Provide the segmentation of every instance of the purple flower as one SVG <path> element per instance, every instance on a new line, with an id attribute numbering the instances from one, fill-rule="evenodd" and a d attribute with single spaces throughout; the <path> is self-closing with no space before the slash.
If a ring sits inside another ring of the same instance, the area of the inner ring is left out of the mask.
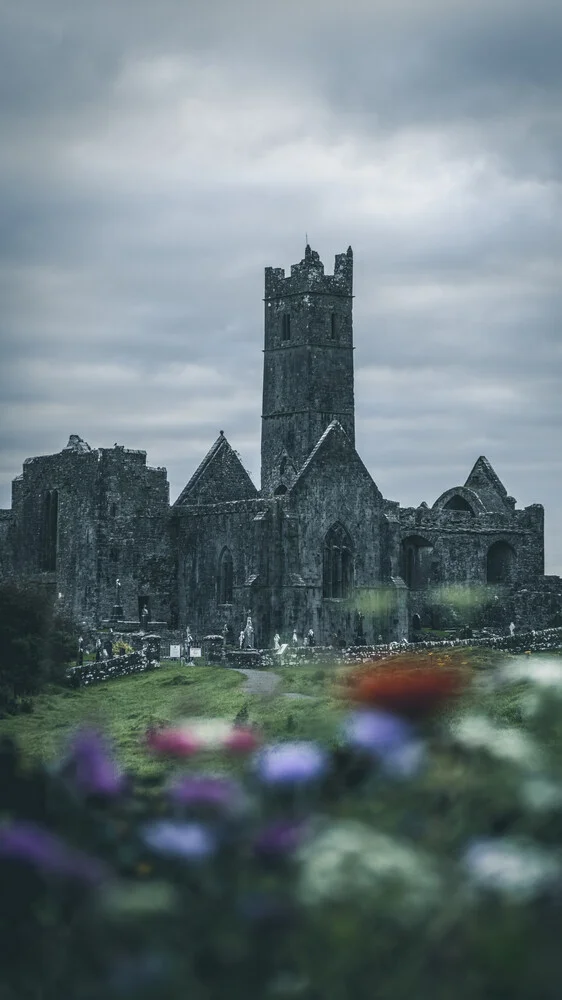
<path id="1" fill-rule="evenodd" d="M 58 875 L 87 883 L 94 884 L 104 880 L 109 874 L 107 867 L 99 860 L 75 850 L 57 836 L 42 828 L 31 823 L 15 821 L 0 827 L 0 857 L 27 862 L 44 873 Z"/>
<path id="2" fill-rule="evenodd" d="M 394 777 L 410 777 L 419 771 L 425 758 L 425 747 L 422 741 L 416 738 L 412 726 L 406 721 L 391 713 L 375 710 L 359 710 L 350 714 L 344 723 L 343 732 L 347 741 L 352 747 L 365 751 L 379 760 L 385 772 Z"/>
<path id="3" fill-rule="evenodd" d="M 77 786 L 86 794 L 101 795 L 108 797 L 118 796 L 124 788 L 125 780 L 124 776 L 120 774 L 110 752 L 103 735 L 94 729 L 85 728 L 78 731 L 71 740 L 67 759 L 64 767 L 72 776 Z"/>
<path id="4" fill-rule="evenodd" d="M 165 856 L 191 859 L 195 860 L 206 857 L 214 852 L 216 845 L 216 839 L 208 828 L 201 823 L 165 820 L 151 822 L 144 827 L 141 834 L 145 844 L 155 852 Z"/>
<path id="5" fill-rule="evenodd" d="M 244 797 L 243 792 L 239 783 L 227 778 L 200 776 L 186 776 L 174 783 L 168 790 L 169 797 L 178 805 L 197 806 L 211 806 L 228 809 L 240 805 Z"/>
<path id="6" fill-rule="evenodd" d="M 305 833 L 305 827 L 303 823 L 293 822 L 289 820 L 280 820 L 271 823 L 260 831 L 254 843 L 255 853 L 266 855 L 282 855 L 294 851 L 300 844 Z"/>
<path id="7" fill-rule="evenodd" d="M 344 735 L 348 743 L 357 748 L 371 752 L 378 756 L 382 756 L 403 746 L 412 739 L 412 728 L 407 722 L 391 713 L 373 710 L 359 710 L 350 714 L 344 724 Z"/>
<path id="8" fill-rule="evenodd" d="M 264 783 L 272 785 L 281 785 L 304 784 L 321 776 L 326 772 L 328 759 L 325 752 L 314 743 L 302 741 L 273 744 L 263 748 L 255 757 L 255 768 L 258 776 Z"/>

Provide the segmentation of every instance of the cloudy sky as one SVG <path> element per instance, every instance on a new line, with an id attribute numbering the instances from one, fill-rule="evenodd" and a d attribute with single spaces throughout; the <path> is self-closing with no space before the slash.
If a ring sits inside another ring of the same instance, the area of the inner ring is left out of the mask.
<path id="1" fill-rule="evenodd" d="M 334 254 L 353 245 L 355 262 L 356 425 L 358 449 L 384 496 L 406 505 L 431 504 L 442 491 L 464 481 L 478 455 L 485 454 L 520 507 L 540 501 L 546 508 L 546 572 L 562 574 L 562 376 L 562 4 L 557 0 L 347 0 L 286 0 L 282 3 L 215 0 L 0 0 L 0 331 L 1 335 L 0 506 L 10 507 L 10 484 L 26 457 L 60 451 L 75 432 L 95 447 L 119 444 L 148 451 L 148 464 L 167 467 L 173 501 L 222 428 L 259 486 L 264 266 L 289 266 L 303 257 L 305 233 L 332 273 Z"/>

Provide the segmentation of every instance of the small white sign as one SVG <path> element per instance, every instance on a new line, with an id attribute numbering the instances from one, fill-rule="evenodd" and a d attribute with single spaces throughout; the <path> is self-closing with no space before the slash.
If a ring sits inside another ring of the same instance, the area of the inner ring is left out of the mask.
<path id="1" fill-rule="evenodd" d="M 181 654 L 181 645 L 170 645 L 170 658 L 180 658 Z"/>
<path id="2" fill-rule="evenodd" d="M 190 652 L 191 657 L 194 658 L 201 657 L 202 652 L 201 648 L 193 647 L 191 647 Z"/>

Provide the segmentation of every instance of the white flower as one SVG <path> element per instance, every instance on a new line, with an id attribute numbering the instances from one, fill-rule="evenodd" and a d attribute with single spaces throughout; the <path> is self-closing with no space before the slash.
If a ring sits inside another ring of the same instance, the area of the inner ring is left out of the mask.
<path id="1" fill-rule="evenodd" d="M 530 737 L 515 727 L 504 727 L 496 726 L 490 719 L 483 715 L 466 715 L 452 721 L 449 727 L 456 742 L 470 749 L 476 750 L 480 749 L 499 759 L 512 762 L 526 768 L 536 769 L 540 766 L 541 758 L 539 749 Z"/>
<path id="2" fill-rule="evenodd" d="M 562 805 L 562 786 L 545 778 L 537 777 L 533 777 L 523 782 L 520 791 L 523 804 L 533 811 L 540 812 L 547 812 L 551 810 L 559 809 Z"/>
<path id="3" fill-rule="evenodd" d="M 523 682 L 531 682 L 542 688 L 548 688 L 553 692 L 562 695 L 562 661 L 556 658 L 536 657 L 521 657 L 514 661 L 504 665 L 499 672 L 498 678 L 502 683 L 515 684 Z"/>
<path id="4" fill-rule="evenodd" d="M 539 891 L 561 877 L 562 867 L 559 862 L 551 853 L 540 847 L 508 838 L 494 840 L 483 840 L 474 843 L 466 852 L 463 861 L 473 882 L 482 888 L 496 891 L 516 902 L 526 902 Z"/>
<path id="5" fill-rule="evenodd" d="M 423 912 L 439 900 L 442 886 L 441 881 L 430 860 L 422 853 L 359 822 L 350 820 L 335 822 L 303 846 L 297 854 L 302 864 L 299 892 L 302 903 L 313 905 L 334 900 L 352 899 L 365 892 L 372 898 L 391 889 L 395 890 L 395 900 L 399 915 L 408 916 Z"/>

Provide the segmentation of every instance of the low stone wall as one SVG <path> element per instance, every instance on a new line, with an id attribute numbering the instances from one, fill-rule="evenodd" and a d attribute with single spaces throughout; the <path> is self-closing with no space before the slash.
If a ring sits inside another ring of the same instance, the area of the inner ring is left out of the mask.
<path id="1" fill-rule="evenodd" d="M 334 663 L 351 663 L 381 659 L 401 653 L 420 654 L 429 651 L 445 650 L 453 648 L 482 647 L 503 651 L 513 654 L 562 649 L 562 628 L 553 628 L 504 636 L 490 636 L 479 638 L 418 642 L 414 643 L 403 642 L 368 646 L 356 646 L 340 650 L 333 647 L 288 647 L 281 658 L 274 650 L 256 650 L 260 661 L 254 664 L 261 669 L 265 669 L 297 664 Z M 227 653 L 227 665 L 243 666 L 237 660 L 236 654 Z M 244 652 L 237 654 L 241 657 L 249 655 Z"/>
<path id="2" fill-rule="evenodd" d="M 107 660 L 87 662 L 82 666 L 69 667 L 66 674 L 69 685 L 76 688 L 120 677 L 147 671 L 156 668 L 159 662 L 149 659 L 140 652 L 136 652 L 131 654 L 113 657 Z"/>

